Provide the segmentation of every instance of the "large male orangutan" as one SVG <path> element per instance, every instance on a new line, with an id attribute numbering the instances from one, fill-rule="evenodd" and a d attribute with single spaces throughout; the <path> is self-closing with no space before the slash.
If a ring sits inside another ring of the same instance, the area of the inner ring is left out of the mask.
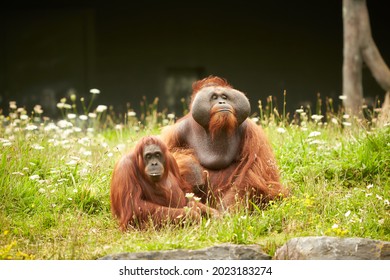
<path id="1" fill-rule="evenodd" d="M 177 164 L 175 160 L 168 150 L 166 145 L 158 138 L 154 136 L 149 136 L 140 139 L 136 146 L 130 153 L 125 155 L 119 160 L 115 166 L 111 181 L 111 192 L 110 196 L 112 213 L 119 220 L 120 228 L 124 231 L 129 225 L 143 228 L 151 220 L 154 226 L 159 226 L 165 222 L 178 222 L 188 218 L 192 220 L 199 220 L 201 214 L 218 215 L 218 212 L 193 199 L 186 199 L 185 194 L 192 191 L 191 186 L 181 178 Z"/>
<path id="2" fill-rule="evenodd" d="M 235 89 L 222 78 L 212 76 L 194 83 L 190 106 L 190 112 L 170 127 L 166 128 L 163 132 L 162 138 L 174 155 L 178 163 L 183 178 L 193 178 L 188 180 L 191 185 L 201 185 L 196 194 L 211 205 L 223 210 L 238 205 L 251 206 L 251 202 L 259 205 L 287 193 L 286 189 L 281 185 L 278 170 L 271 147 L 262 129 L 249 118 L 250 110 L 250 104 L 246 96 L 241 92 Z M 202 180 L 191 177 L 191 170 L 197 169 L 199 164 L 206 176 Z"/>

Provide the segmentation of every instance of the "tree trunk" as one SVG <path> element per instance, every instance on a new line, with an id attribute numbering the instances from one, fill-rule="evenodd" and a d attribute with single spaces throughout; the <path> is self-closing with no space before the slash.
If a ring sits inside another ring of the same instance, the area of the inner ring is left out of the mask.
<path id="1" fill-rule="evenodd" d="M 347 98 L 343 100 L 348 113 L 355 114 L 359 114 L 363 101 L 362 74 L 362 58 L 360 54 L 359 41 L 359 32 L 358 23 L 359 19 L 358 10 L 355 4 L 356 1 L 352 0 L 343 0 L 343 16 L 344 38 L 344 48 L 343 53 L 344 57 L 343 66 L 343 94 Z"/>
<path id="2" fill-rule="evenodd" d="M 343 66 L 343 94 L 347 98 L 343 101 L 347 112 L 354 115 L 361 115 L 362 111 L 361 108 L 363 104 L 362 69 L 363 60 L 366 63 L 377 82 L 386 91 L 390 91 L 390 71 L 379 52 L 372 37 L 366 0 L 343 0 L 343 10 L 344 48 L 343 53 L 344 57 Z"/>

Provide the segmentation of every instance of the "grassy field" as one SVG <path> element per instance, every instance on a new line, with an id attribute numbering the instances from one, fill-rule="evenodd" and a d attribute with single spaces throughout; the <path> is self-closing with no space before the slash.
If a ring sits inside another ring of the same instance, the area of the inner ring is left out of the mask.
<path id="1" fill-rule="evenodd" d="M 57 104 L 63 115 L 62 121 L 48 120 L 38 105 L 31 114 L 11 102 L 9 114 L 0 116 L 0 239 L 0 259 L 95 259 L 111 253 L 184 248 L 196 249 L 227 242 L 239 244 L 260 244 L 271 256 L 276 249 L 292 237 L 305 236 L 322 236 L 363 237 L 390 241 L 390 126 L 376 127 L 374 112 L 365 122 L 334 111 L 328 108 L 324 114 L 317 108 L 315 114 L 307 108 L 299 109 L 287 120 L 284 112 L 280 114 L 272 108 L 272 102 L 267 102 L 264 110 L 260 105 L 256 120 L 264 128 L 272 143 L 280 168 L 283 182 L 291 191 L 291 196 L 277 202 L 271 202 L 267 208 L 250 213 L 227 214 L 217 220 L 204 220 L 198 224 L 179 226 L 168 225 L 159 230 L 151 228 L 144 231 L 130 230 L 124 234 L 120 232 L 110 212 L 109 187 L 111 174 L 115 161 L 124 153 L 129 150 L 142 135 L 159 134 L 161 127 L 174 121 L 174 115 L 158 111 L 158 100 L 146 105 L 139 116 L 132 112 L 119 119 L 106 106 L 88 107 L 74 96 Z"/>

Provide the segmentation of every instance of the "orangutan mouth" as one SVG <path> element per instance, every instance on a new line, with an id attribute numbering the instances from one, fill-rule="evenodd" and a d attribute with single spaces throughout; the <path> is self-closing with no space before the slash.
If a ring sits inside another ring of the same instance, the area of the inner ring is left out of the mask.
<path id="1" fill-rule="evenodd" d="M 232 113 L 234 112 L 230 109 L 221 109 L 217 111 L 218 113 L 221 112 L 227 112 Z"/>

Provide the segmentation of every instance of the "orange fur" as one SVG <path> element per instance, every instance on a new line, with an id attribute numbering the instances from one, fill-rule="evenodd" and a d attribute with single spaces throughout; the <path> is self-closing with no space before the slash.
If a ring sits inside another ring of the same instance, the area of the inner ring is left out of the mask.
<path id="1" fill-rule="evenodd" d="M 222 131 L 228 132 L 227 133 L 228 138 L 230 136 L 236 131 L 237 127 L 237 120 L 233 113 L 220 113 L 215 111 L 217 110 L 213 110 L 214 108 L 210 111 L 210 116 L 209 131 L 211 135 L 212 139 L 214 139 L 216 135 Z"/>
<path id="2" fill-rule="evenodd" d="M 232 88 L 232 87 L 225 79 L 218 77 L 214 76 L 210 76 L 208 77 L 198 81 L 194 82 L 192 86 L 193 92 L 191 98 L 193 100 L 197 92 L 201 90 L 203 88 L 209 86 L 219 86 L 228 88 Z"/>
<path id="3" fill-rule="evenodd" d="M 228 208 L 236 204 L 248 199 L 257 204 L 261 204 L 288 194 L 287 189 L 281 184 L 279 173 L 271 146 L 261 127 L 257 125 L 248 118 L 239 126 L 240 140 L 240 146 L 235 159 L 226 167 L 218 170 L 203 168 L 208 175 L 206 180 L 207 188 L 206 198 L 210 201 L 211 205 L 224 209 Z M 197 160 L 195 154 L 192 150 L 196 148 L 201 151 L 202 146 L 192 147 L 187 143 L 188 131 L 194 131 L 199 126 L 192 117 L 190 112 L 171 127 L 164 129 L 162 136 L 164 141 L 170 150 L 179 150 L 175 154 L 175 158 L 179 157 L 180 152 L 189 154 Z M 238 130 L 237 123 L 221 115 L 216 120 L 211 115 L 209 126 L 209 130 L 214 132 L 224 130 L 228 136 Z M 193 84 L 193 88 L 192 101 L 198 91 L 207 86 L 216 86 L 225 87 L 230 90 L 232 87 L 225 80 L 218 77 L 209 77 Z M 192 169 L 181 162 L 179 166 L 180 171 Z M 198 141 L 192 142 L 196 146 Z"/>
<path id="4" fill-rule="evenodd" d="M 143 228 L 147 222 L 151 220 L 155 226 L 159 226 L 164 222 L 176 222 L 188 217 L 193 221 L 199 220 L 201 214 L 207 214 L 218 215 L 217 211 L 210 208 L 200 203 L 195 203 L 187 200 L 184 194 L 192 192 L 191 186 L 181 177 L 176 160 L 168 150 L 166 145 L 158 138 L 153 136 L 149 136 L 141 139 L 130 153 L 123 156 L 116 164 L 112 175 L 110 191 L 111 207 L 112 214 L 118 219 L 119 223 L 120 229 L 124 231 L 130 226 L 135 226 Z M 164 166 L 164 173 L 161 179 L 157 182 L 153 182 L 145 173 L 145 168 L 143 158 L 144 147 L 151 144 L 154 144 L 159 146 L 165 159 Z M 185 209 L 186 205 L 191 208 Z"/>
<path id="5" fill-rule="evenodd" d="M 121 230 L 125 230 L 129 225 L 141 225 L 151 217 L 153 221 L 157 224 L 164 220 L 170 219 L 173 220 L 181 215 L 185 215 L 185 211 L 182 207 L 186 206 L 185 192 L 190 192 L 190 187 L 186 182 L 181 179 L 178 167 L 176 162 L 163 143 L 155 137 L 146 137 L 141 139 L 132 152 L 122 157 L 116 164 L 112 175 L 110 196 L 111 200 L 111 208 L 113 215 L 118 218 Z M 165 157 L 165 170 L 163 176 L 159 182 L 154 183 L 149 180 L 144 171 L 143 152 L 143 148 L 149 144 L 156 144 L 160 146 Z"/>

